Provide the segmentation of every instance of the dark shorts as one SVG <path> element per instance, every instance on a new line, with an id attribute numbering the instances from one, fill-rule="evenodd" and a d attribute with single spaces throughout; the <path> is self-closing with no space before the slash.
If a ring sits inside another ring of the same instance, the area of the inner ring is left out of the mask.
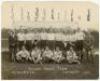
<path id="1" fill-rule="evenodd" d="M 27 40 L 25 45 L 27 50 L 30 51 L 32 50 L 32 44 L 31 40 Z"/>
<path id="2" fill-rule="evenodd" d="M 18 41 L 18 47 L 21 51 L 22 46 L 25 45 L 24 42 L 25 41 Z"/>

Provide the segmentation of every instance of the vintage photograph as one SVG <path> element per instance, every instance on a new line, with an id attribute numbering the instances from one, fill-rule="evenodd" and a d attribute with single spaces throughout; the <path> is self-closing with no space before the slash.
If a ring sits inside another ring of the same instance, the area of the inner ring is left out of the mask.
<path id="1" fill-rule="evenodd" d="M 1 43 L 2 47 L 1 52 L 1 57 L 2 61 L 1 65 L 2 77 L 3 80 L 54 80 L 61 79 L 65 80 L 70 79 L 98 79 L 99 77 L 99 7 L 95 3 L 87 2 L 77 2 L 57 1 L 59 2 L 47 1 L 42 2 L 40 1 L 35 2 L 29 1 L 7 1 L 2 3 L 2 13 L 1 17 L 2 21 L 2 25 L 1 36 L 2 34 Z"/>

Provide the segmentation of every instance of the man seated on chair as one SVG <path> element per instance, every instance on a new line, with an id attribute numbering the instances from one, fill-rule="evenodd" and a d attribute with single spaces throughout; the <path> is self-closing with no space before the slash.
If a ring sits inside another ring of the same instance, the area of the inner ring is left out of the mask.
<path id="1" fill-rule="evenodd" d="M 46 46 L 42 56 L 44 61 L 49 62 L 52 60 L 53 60 L 53 52 L 48 48 L 50 47 Z"/>
<path id="2" fill-rule="evenodd" d="M 56 47 L 55 51 L 54 52 L 53 60 L 58 63 L 60 63 L 64 58 L 62 52 L 59 48 L 60 47 Z"/>
<path id="3" fill-rule="evenodd" d="M 25 46 L 22 46 L 22 48 L 16 55 L 17 62 L 18 61 L 26 61 L 24 60 L 28 61 L 30 58 L 30 53 L 26 50 Z"/>
<path id="4" fill-rule="evenodd" d="M 42 59 L 41 54 L 41 50 L 36 46 L 33 50 L 32 48 L 31 57 L 31 61 L 35 63 L 37 63 L 41 62 Z"/>

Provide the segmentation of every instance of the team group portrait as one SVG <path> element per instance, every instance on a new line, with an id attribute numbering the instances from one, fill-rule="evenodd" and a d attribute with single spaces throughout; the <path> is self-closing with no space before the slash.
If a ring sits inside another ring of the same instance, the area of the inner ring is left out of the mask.
<path id="1" fill-rule="evenodd" d="M 96 79 L 98 76 L 98 66 L 99 42 L 98 21 L 98 12 L 97 7 L 98 6 L 87 3 L 80 4 L 82 3 L 60 2 L 56 3 L 56 2 L 52 3 L 54 2 L 47 3 L 49 2 L 40 3 L 36 2 L 32 3 L 28 2 L 5 2 L 2 7 L 3 7 L 3 16 L 2 41 L 2 71 L 2 78 L 5 79 L 76 79 L 84 79 L 82 78 L 88 79 L 92 79 L 90 78 Z M 28 73 L 33 72 L 32 74 L 23 74 L 23 71 L 24 72 Z M 34 71 L 35 69 L 33 68 L 37 68 L 39 70 Z M 28 68 L 32 68 L 34 70 L 29 70 Z M 49 68 L 49 70 L 45 70 L 45 68 Z M 50 68 L 54 68 L 55 70 L 50 69 Z M 66 68 L 66 70 L 63 69 Z M 83 5 L 88 5 L 86 6 Z"/>
<path id="2" fill-rule="evenodd" d="M 90 34 L 89 34 L 84 31 L 79 30 L 75 30 L 67 31 L 65 28 L 61 30 L 53 29 L 46 29 L 43 28 L 39 29 L 35 29 L 32 31 L 31 29 L 30 31 L 27 29 L 17 31 L 10 31 L 9 36 L 9 47 L 11 55 L 10 55 L 12 62 L 18 61 L 17 62 L 29 61 L 35 63 L 43 63 L 51 61 L 57 63 L 63 63 L 65 61 L 69 63 L 76 63 L 80 64 L 84 58 L 86 57 L 87 62 L 89 61 L 93 62 L 93 58 L 92 51 L 93 47 L 92 42 L 93 44 L 93 39 Z M 89 39 L 85 38 L 88 36 Z M 87 56 L 84 57 L 84 55 L 85 55 Z"/>

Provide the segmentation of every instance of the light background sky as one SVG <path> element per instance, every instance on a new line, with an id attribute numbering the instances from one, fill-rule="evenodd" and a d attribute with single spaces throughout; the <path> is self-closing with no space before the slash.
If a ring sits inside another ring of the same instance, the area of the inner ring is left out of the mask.
<path id="1" fill-rule="evenodd" d="M 80 27 L 85 28 L 89 28 L 94 30 L 98 30 L 99 28 L 99 21 L 98 14 L 99 16 L 98 6 L 96 4 L 89 2 L 63 2 L 59 1 L 61 2 L 4 2 L 2 5 L 2 27 L 7 28 L 12 28 L 11 10 L 12 6 L 14 10 L 14 19 L 16 24 L 24 23 L 24 25 L 27 23 L 29 23 L 27 20 L 27 13 L 25 12 L 29 11 L 31 16 L 31 20 L 30 22 L 33 22 L 29 24 L 31 25 L 34 24 L 35 12 L 35 8 L 38 7 L 39 9 L 39 17 L 38 21 L 41 21 L 43 25 L 44 24 L 48 24 L 48 22 L 52 22 L 56 24 L 54 25 L 57 25 L 57 23 L 65 22 L 69 23 L 70 21 L 70 15 L 72 8 L 74 11 L 74 16 L 73 14 L 74 20 L 74 22 L 79 24 Z M 91 16 L 90 15 L 91 19 L 90 22 L 87 22 L 86 17 L 88 8 L 89 10 L 90 8 Z M 43 14 L 42 13 L 43 7 L 46 11 L 46 18 L 45 23 L 44 23 L 44 21 L 42 19 Z M 53 9 L 54 9 L 54 12 L 55 20 L 53 20 L 49 17 L 51 16 L 50 10 Z M 21 16 L 21 8 L 23 8 L 23 17 L 24 17 L 22 21 Z M 57 13 L 60 12 L 60 18 L 61 19 L 57 20 Z M 78 19 L 78 16 L 81 16 L 81 20 Z"/>

